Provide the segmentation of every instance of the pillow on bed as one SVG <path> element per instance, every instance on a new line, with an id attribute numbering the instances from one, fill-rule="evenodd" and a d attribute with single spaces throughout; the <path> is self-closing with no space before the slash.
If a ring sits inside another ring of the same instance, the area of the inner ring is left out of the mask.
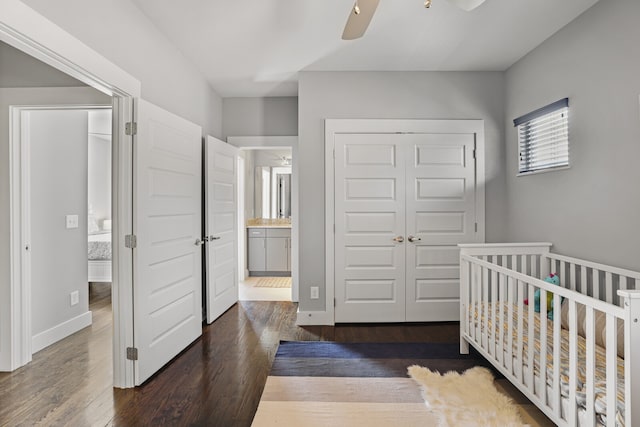
<path id="1" fill-rule="evenodd" d="M 595 340 L 596 344 L 606 349 L 606 314 L 599 311 L 594 311 L 595 335 Z M 577 322 L 578 330 L 577 332 L 580 337 L 586 338 L 586 306 L 580 304 L 576 305 Z M 622 319 L 618 319 L 617 324 L 617 352 L 618 356 L 624 358 L 624 322 Z M 562 304 L 561 315 L 561 327 L 569 331 L 569 305 L 566 299 Z"/>

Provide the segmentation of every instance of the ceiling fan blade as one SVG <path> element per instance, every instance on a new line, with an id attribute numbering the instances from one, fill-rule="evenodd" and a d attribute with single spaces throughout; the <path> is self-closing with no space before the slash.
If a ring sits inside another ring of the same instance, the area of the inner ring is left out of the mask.
<path id="1" fill-rule="evenodd" d="M 482 4 L 486 0 L 449 0 L 449 2 L 466 11 L 470 11 L 476 8 Z"/>
<path id="2" fill-rule="evenodd" d="M 379 3 L 379 0 L 359 0 L 355 3 L 359 6 L 360 14 L 355 14 L 352 9 L 346 23 L 344 31 L 342 35 L 342 40 L 353 40 L 362 37 L 369 25 Z"/>

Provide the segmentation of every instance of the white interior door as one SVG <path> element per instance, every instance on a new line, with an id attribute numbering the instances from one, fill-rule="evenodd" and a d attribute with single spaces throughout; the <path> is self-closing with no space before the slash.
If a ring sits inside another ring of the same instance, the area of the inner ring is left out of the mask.
<path id="1" fill-rule="evenodd" d="M 406 321 L 459 321 L 459 256 L 458 243 L 470 243 L 478 241 L 475 212 L 475 170 L 474 153 L 475 135 L 470 133 L 434 133 L 424 134 L 402 135 L 407 156 L 407 168 L 406 172 L 407 194 L 406 204 L 407 220 L 406 317 Z"/>
<path id="2" fill-rule="evenodd" d="M 136 166 L 134 173 L 134 231 L 138 240 L 134 253 L 134 341 L 138 356 L 134 366 L 136 385 L 140 385 L 199 336 L 202 331 L 202 316 L 201 247 L 197 244 L 201 231 L 201 176 L 202 162 L 201 127 L 140 99 L 137 105 L 137 135 L 134 142 Z"/>
<path id="3" fill-rule="evenodd" d="M 205 166 L 206 240 L 206 280 L 207 322 L 211 323 L 238 301 L 238 286 L 237 211 L 238 207 L 237 194 L 237 167 L 238 149 L 231 145 L 208 135 L 205 148 L 206 158 Z"/>
<path id="4" fill-rule="evenodd" d="M 405 245 L 403 241 L 405 226 L 405 159 L 402 148 L 393 134 L 338 134 L 335 140 L 335 322 L 396 322 L 405 320 Z"/>

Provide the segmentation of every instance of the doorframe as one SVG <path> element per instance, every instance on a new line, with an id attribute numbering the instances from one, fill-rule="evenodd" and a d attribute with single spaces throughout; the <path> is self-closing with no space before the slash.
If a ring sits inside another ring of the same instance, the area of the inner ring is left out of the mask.
<path id="1" fill-rule="evenodd" d="M 484 242 L 485 232 L 485 183 L 484 120 L 479 119 L 475 120 L 458 119 L 442 120 L 419 119 L 325 119 L 325 126 L 325 287 L 325 311 L 298 313 L 298 325 L 335 325 L 335 319 L 335 228 L 335 135 L 346 133 L 386 133 L 390 134 L 407 133 L 452 133 L 448 127 L 453 121 L 458 125 L 460 133 L 475 133 L 476 152 L 475 161 L 475 181 L 476 201 L 475 212 L 479 235 Z"/>
<path id="2" fill-rule="evenodd" d="M 299 187 L 298 183 L 299 171 L 298 136 L 228 136 L 226 141 L 230 144 L 242 150 L 259 149 L 284 148 L 292 148 L 292 153 L 291 204 L 291 238 L 292 246 L 297 249 L 291 252 L 291 267 L 292 289 L 291 297 L 293 302 L 299 302 L 299 206 L 298 202 L 299 198 Z M 239 229 L 239 240 L 243 234 L 246 242 L 246 227 L 244 223 L 242 229 Z M 244 256 L 246 267 L 246 250 Z M 244 211 L 240 214 L 244 217 Z M 242 245 L 246 248 L 246 244 Z"/>
<path id="3" fill-rule="evenodd" d="M 131 250 L 118 250 L 124 247 L 124 236 L 133 233 L 133 203 L 132 170 L 134 162 L 132 147 L 132 136 L 125 134 L 125 123 L 133 119 L 133 99 L 141 94 L 140 82 L 97 52 L 18 0 L 4 0 L 0 27 L 0 40 L 106 94 L 113 98 L 112 167 L 112 219 L 113 275 L 112 290 L 113 328 L 113 386 L 119 388 L 134 387 L 133 362 L 126 359 L 126 348 L 133 346 L 133 259 Z M 19 204 L 20 196 L 13 189 L 22 172 L 14 159 L 20 155 L 13 150 L 10 154 L 10 208 L 10 280 L 6 287 L 0 283 L 0 311 L 9 314 L 0 320 L 0 327 L 8 332 L 6 342 L 0 342 L 0 349 L 9 353 L 4 357 L 0 357 L 0 370 L 13 370 L 25 363 L 24 327 L 28 294 L 21 292 L 21 238 L 15 230 L 21 230 Z"/>

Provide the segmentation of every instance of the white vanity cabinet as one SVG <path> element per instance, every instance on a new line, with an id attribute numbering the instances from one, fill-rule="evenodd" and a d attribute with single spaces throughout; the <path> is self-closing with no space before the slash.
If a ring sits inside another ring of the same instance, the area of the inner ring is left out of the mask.
<path id="1" fill-rule="evenodd" d="M 248 228 L 248 267 L 250 274 L 255 276 L 276 275 L 289 275 L 291 270 L 291 232 L 290 228 Z"/>

